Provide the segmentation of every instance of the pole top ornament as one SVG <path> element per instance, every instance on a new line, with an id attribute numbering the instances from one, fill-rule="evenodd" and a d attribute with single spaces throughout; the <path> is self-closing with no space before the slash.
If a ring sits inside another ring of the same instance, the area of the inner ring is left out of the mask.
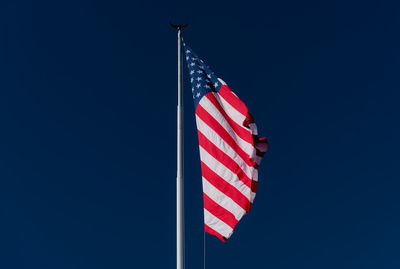
<path id="1" fill-rule="evenodd" d="M 171 26 L 172 27 L 179 30 L 185 29 L 189 24 L 172 24 L 171 22 L 169 23 Z"/>

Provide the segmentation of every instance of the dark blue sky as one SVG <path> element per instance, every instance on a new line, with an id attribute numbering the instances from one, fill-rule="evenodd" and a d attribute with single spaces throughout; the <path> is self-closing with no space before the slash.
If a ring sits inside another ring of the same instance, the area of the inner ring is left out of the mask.
<path id="1" fill-rule="evenodd" d="M 400 268 L 399 163 L 399 115 L 400 5 L 393 1 L 220 1 L 73 1 L 1 1 L 0 6 L 0 257 L 0 268 L 64 269 L 77 268 L 175 268 L 176 33 L 168 25 L 169 21 L 190 23 L 184 38 L 201 58 L 245 101 L 256 120 L 261 134 L 270 140 L 270 149 L 260 167 L 258 194 L 251 212 L 238 225 L 236 231 L 227 244 L 207 235 L 207 268 L 391 268 Z M 203 250 L 201 177 L 195 123 L 187 71 L 185 66 L 185 168 L 186 260 L 187 268 L 202 268 Z"/>

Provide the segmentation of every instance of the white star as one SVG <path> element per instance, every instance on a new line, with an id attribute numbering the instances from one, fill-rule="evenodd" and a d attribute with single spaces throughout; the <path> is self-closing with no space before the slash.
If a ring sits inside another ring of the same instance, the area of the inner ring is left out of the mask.
<path id="1" fill-rule="evenodd" d="M 186 60 L 189 60 L 189 56 L 186 56 Z"/>
<path id="2" fill-rule="evenodd" d="M 207 74 L 207 77 L 211 79 L 211 75 L 209 74 Z"/>
<path id="3" fill-rule="evenodd" d="M 191 76 L 193 73 L 194 75 L 194 70 L 190 71 Z"/>
<path id="4" fill-rule="evenodd" d="M 190 53 L 190 50 L 186 50 L 186 53 Z"/>
<path id="5" fill-rule="evenodd" d="M 197 81 L 199 81 L 203 79 L 201 77 L 197 77 Z"/>
<path id="6" fill-rule="evenodd" d="M 191 82 L 195 81 L 194 80 L 194 78 L 191 78 Z"/>
<path id="7" fill-rule="evenodd" d="M 199 91 L 196 95 L 196 97 L 199 97 L 201 95 Z"/>
<path id="8" fill-rule="evenodd" d="M 198 88 L 200 88 L 201 84 L 198 83 L 196 86 Z"/>
<path id="9" fill-rule="evenodd" d="M 190 66 L 194 66 L 195 64 L 193 61 L 190 65 Z"/>
<path id="10" fill-rule="evenodd" d="M 201 74 L 203 72 L 200 70 L 198 70 L 197 73 Z"/>
<path id="11" fill-rule="evenodd" d="M 207 84 L 204 86 L 208 89 L 210 89 L 210 86 Z"/>
<path id="12" fill-rule="evenodd" d="M 214 87 L 217 87 L 218 85 L 217 81 L 214 85 Z"/>
<path id="13" fill-rule="evenodd" d="M 194 62 L 195 58 L 194 57 L 191 58 Z"/>
<path id="14" fill-rule="evenodd" d="M 194 88 L 192 88 L 192 94 L 194 92 Z"/>

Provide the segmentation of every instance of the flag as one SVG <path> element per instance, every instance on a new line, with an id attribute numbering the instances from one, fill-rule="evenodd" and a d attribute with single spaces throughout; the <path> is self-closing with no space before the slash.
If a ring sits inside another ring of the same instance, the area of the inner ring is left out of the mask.
<path id="1" fill-rule="evenodd" d="M 268 147 L 266 138 L 259 138 L 256 125 L 245 104 L 234 94 L 223 80 L 217 77 L 203 61 L 183 42 L 187 64 L 189 71 L 194 103 L 200 155 L 202 176 L 204 211 L 204 219 L 205 231 L 225 241 L 230 237 L 237 223 L 250 209 L 256 195 L 258 176 L 258 167 L 262 158 Z"/>

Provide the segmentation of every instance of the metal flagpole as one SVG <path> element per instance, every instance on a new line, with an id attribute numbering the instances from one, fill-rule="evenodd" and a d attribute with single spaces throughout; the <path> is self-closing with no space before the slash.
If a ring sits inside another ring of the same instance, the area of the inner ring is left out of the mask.
<path id="1" fill-rule="evenodd" d="M 183 147 L 182 143 L 183 137 L 183 131 L 182 118 L 183 114 L 182 99 L 181 74 L 181 30 L 188 26 L 186 25 L 176 25 L 170 24 L 173 28 L 177 29 L 178 44 L 178 94 L 177 117 L 177 171 L 176 194 L 176 218 L 177 226 L 176 224 L 177 256 L 177 269 L 183 269 L 183 246 L 184 241 L 183 234 L 183 203 L 184 205 L 183 196 Z"/>
<path id="2" fill-rule="evenodd" d="M 177 231 L 177 269 L 183 269 L 183 231 L 182 227 L 183 221 L 182 217 L 183 213 L 183 188 L 182 161 L 183 163 L 182 154 L 182 102 L 181 79 L 181 29 L 179 26 L 178 31 L 178 94 L 177 117 L 177 172 L 176 199 L 177 213 L 176 217 L 177 225 L 176 227 Z"/>

